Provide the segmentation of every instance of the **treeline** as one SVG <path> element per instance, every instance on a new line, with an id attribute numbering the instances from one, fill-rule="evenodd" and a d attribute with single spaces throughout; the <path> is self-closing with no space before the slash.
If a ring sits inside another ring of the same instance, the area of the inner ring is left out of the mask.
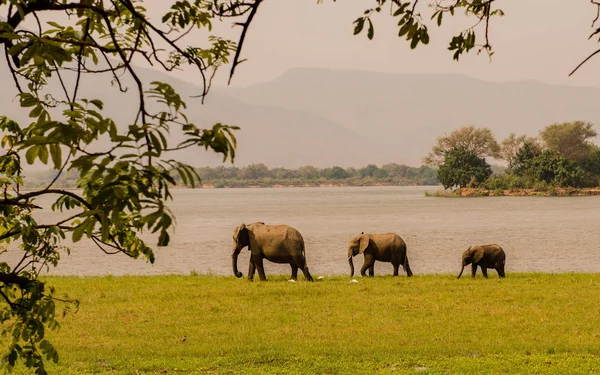
<path id="1" fill-rule="evenodd" d="M 242 187 L 299 186 L 320 186 L 325 185 L 348 186 L 363 186 L 386 185 L 402 186 L 417 185 L 438 185 L 437 170 L 426 166 L 415 167 L 391 163 L 380 166 L 371 164 L 361 168 L 344 168 L 337 166 L 322 169 L 311 166 L 304 166 L 296 169 L 278 168 L 269 168 L 263 164 L 252 164 L 244 167 L 226 166 L 195 168 L 204 185 L 218 188 L 231 187 Z M 47 186 L 54 178 L 56 170 L 29 172 L 25 188 L 39 188 Z M 79 174 L 73 171 L 65 171 L 52 186 L 64 188 L 75 188 Z M 176 173 L 171 173 L 173 178 L 177 185 L 183 186 L 180 175 Z"/>
<path id="2" fill-rule="evenodd" d="M 439 166 L 438 179 L 445 189 L 471 187 L 492 190 L 533 189 L 539 190 L 570 187 L 577 188 L 596 187 L 600 185 L 600 148 L 591 141 L 597 134 L 592 123 L 579 121 L 551 124 L 534 137 L 512 134 L 500 143 L 496 141 L 490 130 L 486 128 L 464 127 L 452 132 L 449 136 L 440 137 L 429 155 L 423 159 L 430 166 Z M 502 160 L 506 165 L 503 173 L 493 173 L 488 159 Z"/>
<path id="3" fill-rule="evenodd" d="M 305 166 L 295 169 L 279 168 L 269 168 L 263 164 L 252 164 L 241 168 L 220 166 L 212 168 L 207 166 L 196 170 L 202 179 L 203 184 L 221 188 L 225 187 L 274 186 L 315 186 L 328 185 L 355 186 L 388 185 L 404 186 L 409 185 L 439 185 L 436 169 L 424 166 L 420 167 L 413 167 L 391 163 L 379 166 L 371 164 L 361 168 L 344 168 L 337 166 L 322 169 L 312 166 Z"/>

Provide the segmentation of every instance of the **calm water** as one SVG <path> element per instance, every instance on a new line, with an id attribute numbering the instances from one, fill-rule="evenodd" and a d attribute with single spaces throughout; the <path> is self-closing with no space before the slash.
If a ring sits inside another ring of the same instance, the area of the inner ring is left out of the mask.
<path id="1" fill-rule="evenodd" d="M 174 192 L 175 200 L 170 205 L 177 218 L 177 226 L 169 247 L 156 250 L 156 262 L 152 265 L 142 260 L 132 260 L 123 255 L 105 255 L 88 243 L 73 244 L 71 256 L 64 255 L 59 267 L 51 270 L 52 274 L 98 275 L 189 273 L 191 272 L 232 275 L 230 260 L 233 230 L 238 224 L 262 221 L 268 224 L 288 224 L 298 229 L 305 239 L 308 264 L 313 276 L 349 273 L 346 253 L 349 238 L 362 231 L 369 233 L 392 231 L 398 233 L 407 243 L 409 258 L 414 275 L 430 273 L 459 273 L 461 253 L 471 244 L 499 243 L 507 253 L 506 271 L 583 272 L 600 272 L 600 197 L 545 198 L 541 197 L 496 197 L 457 199 L 425 197 L 424 191 L 435 191 L 436 187 L 356 187 L 350 188 L 215 189 L 178 190 Z M 265 262 L 266 275 L 278 273 L 289 273 L 289 266 Z M 239 267 L 246 277 L 248 265 L 248 252 L 244 249 L 238 260 Z M 376 274 L 391 274 L 392 265 L 378 262 L 375 267 Z M 56 214 L 45 212 L 39 214 L 40 223 Z M 359 272 L 363 260 L 360 256 L 355 258 L 355 266 Z"/>

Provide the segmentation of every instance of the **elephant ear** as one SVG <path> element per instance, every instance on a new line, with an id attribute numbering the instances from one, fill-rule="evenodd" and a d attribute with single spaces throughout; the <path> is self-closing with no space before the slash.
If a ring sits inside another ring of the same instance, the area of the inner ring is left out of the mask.
<path id="1" fill-rule="evenodd" d="M 370 238 L 366 235 L 362 234 L 359 239 L 359 254 L 362 254 L 368 247 L 370 242 Z"/>
<path id="2" fill-rule="evenodd" d="M 473 256 L 473 263 L 477 263 L 478 262 L 482 259 L 484 255 L 484 251 L 482 247 L 478 246 L 474 247 L 471 247 L 471 249 Z"/>
<path id="3" fill-rule="evenodd" d="M 246 229 L 246 225 L 243 223 L 234 229 L 233 239 L 236 241 L 238 241 L 240 233 L 241 232 L 245 229 Z"/>

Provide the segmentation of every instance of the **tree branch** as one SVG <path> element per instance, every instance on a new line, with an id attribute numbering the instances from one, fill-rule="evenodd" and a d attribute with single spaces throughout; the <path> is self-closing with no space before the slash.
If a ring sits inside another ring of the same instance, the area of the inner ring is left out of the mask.
<path id="1" fill-rule="evenodd" d="M 237 23 L 236 25 L 242 26 L 242 31 L 238 43 L 235 55 L 233 61 L 232 66 L 229 77 L 228 84 L 230 84 L 237 66 L 246 60 L 240 60 L 240 56 L 242 49 L 243 45 L 245 41 L 247 31 L 259 7 L 263 0 L 255 0 L 254 4 L 251 5 L 251 10 L 249 15 L 247 19 L 244 23 Z"/>

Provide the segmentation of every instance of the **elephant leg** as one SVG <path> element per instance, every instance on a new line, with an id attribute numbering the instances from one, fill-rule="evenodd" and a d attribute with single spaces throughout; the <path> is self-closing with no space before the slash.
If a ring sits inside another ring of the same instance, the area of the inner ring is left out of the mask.
<path id="1" fill-rule="evenodd" d="M 368 272 L 369 270 L 369 277 L 374 277 L 374 264 L 370 266 Z"/>
<path id="2" fill-rule="evenodd" d="M 366 277 L 366 272 L 368 269 L 371 273 L 370 267 L 374 266 L 374 258 L 372 255 L 368 254 L 365 253 L 364 258 L 364 263 L 361 269 L 361 276 Z"/>
<path id="3" fill-rule="evenodd" d="M 294 257 L 294 261 L 296 266 L 302 271 L 304 276 L 307 281 L 314 281 L 310 273 L 305 259 L 302 255 L 299 255 Z"/>
<path id="4" fill-rule="evenodd" d="M 498 264 L 496 268 L 497 271 L 500 278 L 505 278 L 504 264 Z"/>
<path id="5" fill-rule="evenodd" d="M 251 256 L 249 263 L 248 279 L 251 281 L 253 281 L 254 273 L 255 275 L 256 268 L 252 259 L 252 257 Z"/>
<path id="6" fill-rule="evenodd" d="M 291 268 L 292 272 L 291 277 L 292 280 L 297 280 L 298 266 L 295 264 L 291 264 Z"/>
<path id="7" fill-rule="evenodd" d="M 393 267 L 394 271 L 393 272 L 393 276 L 398 276 L 399 266 L 399 264 L 395 263 L 393 263 Z"/>
<path id="8" fill-rule="evenodd" d="M 477 264 L 473 263 L 471 264 L 472 272 L 472 276 L 474 279 L 476 274 L 477 268 Z M 482 267 L 482 271 L 483 273 L 483 269 Z"/>
<path id="9" fill-rule="evenodd" d="M 266 276 L 264 271 L 263 262 L 263 257 L 259 254 L 260 255 L 256 255 L 252 254 L 253 262 L 258 272 L 261 281 L 266 281 Z"/>
<path id="10" fill-rule="evenodd" d="M 405 258 L 405 261 L 403 265 L 403 268 L 406 272 L 408 277 L 412 277 L 413 275 L 412 271 L 410 267 L 409 262 L 407 258 Z"/>
<path id="11" fill-rule="evenodd" d="M 481 269 L 482 273 L 484 277 L 484 278 L 488 278 L 487 272 L 487 268 L 482 266 Z"/>

